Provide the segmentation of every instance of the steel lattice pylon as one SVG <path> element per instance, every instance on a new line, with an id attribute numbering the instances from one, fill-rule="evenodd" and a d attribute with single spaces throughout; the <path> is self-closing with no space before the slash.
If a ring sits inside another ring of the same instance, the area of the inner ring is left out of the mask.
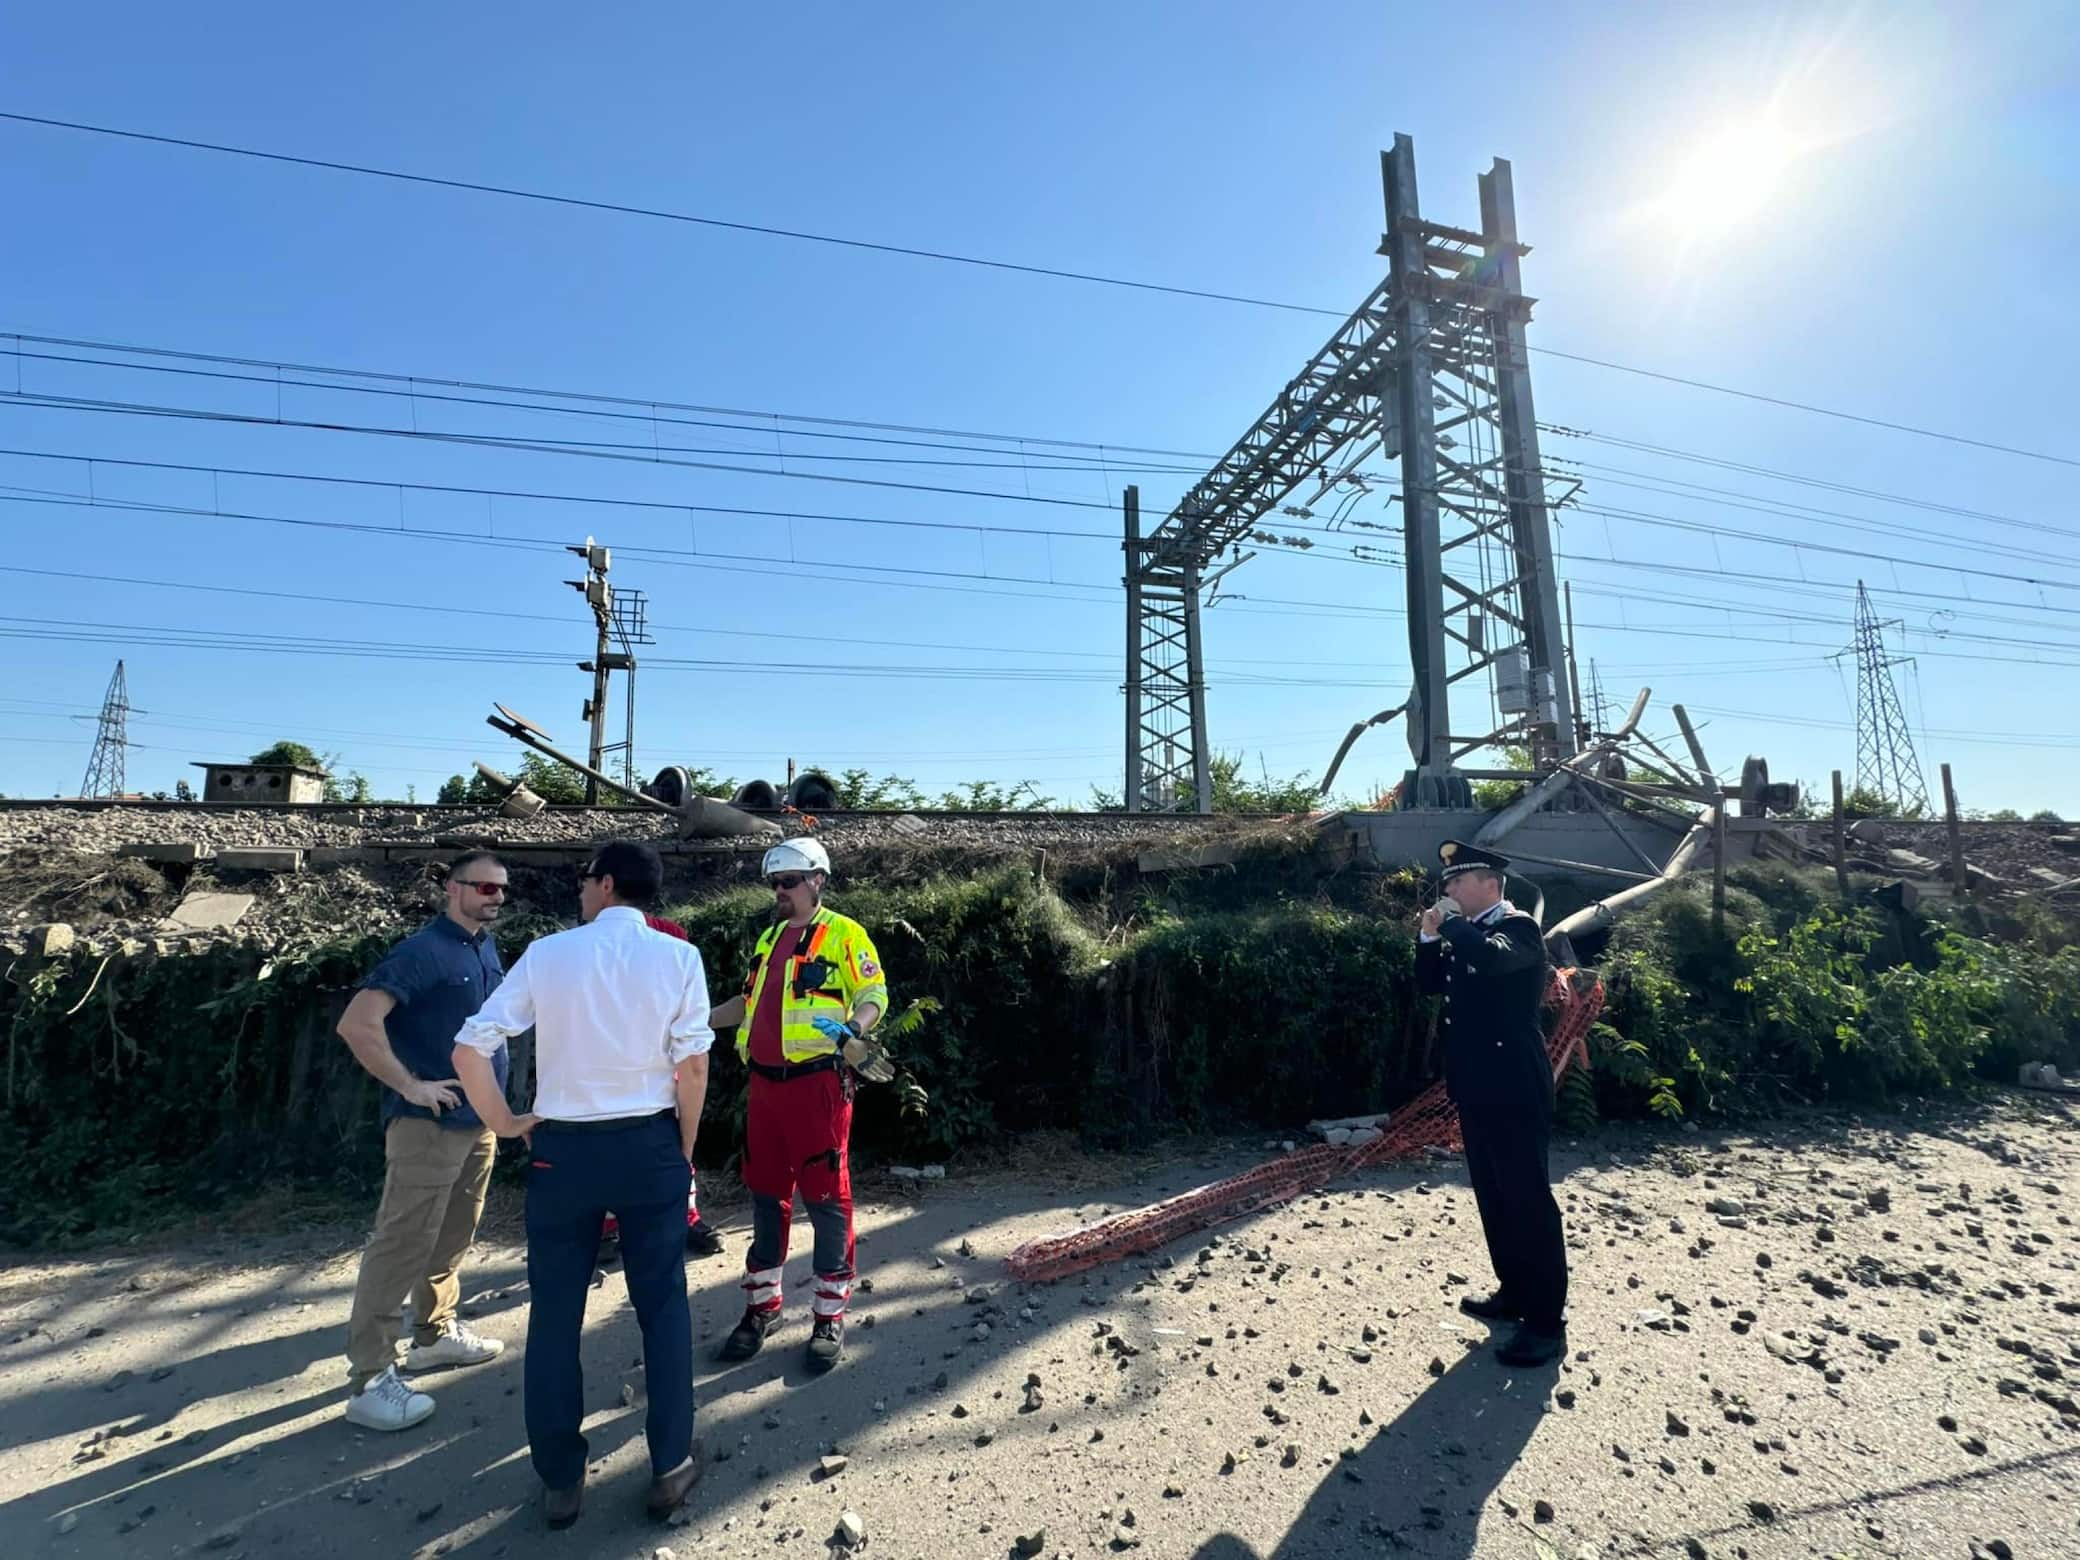
<path id="1" fill-rule="evenodd" d="M 1470 806 L 1455 760 L 1478 748 L 1520 742 L 1542 762 L 1573 756 L 1577 746 L 1524 335 L 1531 303 L 1522 293 L 1510 166 L 1499 158 L 1479 180 L 1482 226 L 1478 233 L 1424 221 L 1419 212 L 1412 140 L 1401 134 L 1383 158 L 1389 273 L 1237 443 L 1148 536 L 1141 535 L 1138 492 L 1126 493 L 1127 693 L 1125 805 L 1129 811 L 1208 811 L 1211 799 L 1199 602 L 1204 573 L 1251 536 L 1256 523 L 1302 483 L 1319 482 L 1318 500 L 1375 454 L 1399 461 L 1413 687 L 1406 720 L 1414 767 L 1404 788 L 1408 806 Z M 1452 729 L 1450 686 L 1485 671 L 1494 678 L 1496 697 L 1467 731 Z M 1214 576 L 1249 557 L 1238 551 Z"/>
<path id="2" fill-rule="evenodd" d="M 1877 619 L 1863 582 L 1859 580 L 1855 622 L 1855 650 L 1857 661 L 1857 789 L 1886 802 L 1902 817 L 1927 813 L 1929 800 L 1923 773 L 1891 673 L 1892 666 L 1909 658 L 1887 656 L 1883 641 L 1884 622 Z"/>
<path id="3" fill-rule="evenodd" d="M 99 719 L 96 741 L 80 791 L 81 798 L 120 797 L 125 789 L 126 726 L 129 709 L 124 662 L 119 659 L 107 689 Z"/>

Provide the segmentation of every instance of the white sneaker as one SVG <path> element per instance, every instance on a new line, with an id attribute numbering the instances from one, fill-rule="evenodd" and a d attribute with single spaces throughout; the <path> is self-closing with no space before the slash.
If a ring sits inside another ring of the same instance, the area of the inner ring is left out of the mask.
<path id="1" fill-rule="evenodd" d="M 502 1341 L 484 1337 L 458 1321 L 449 1321 L 432 1344 L 413 1344 L 407 1351 L 401 1367 L 408 1373 L 440 1367 L 481 1363 L 497 1357 L 505 1347 Z"/>
<path id="2" fill-rule="evenodd" d="M 423 1421 L 435 1411 L 435 1401 L 431 1396 L 411 1389 L 392 1367 L 371 1379 L 361 1391 L 350 1396 L 344 1414 L 349 1422 L 366 1429 L 385 1431 L 402 1430 Z"/>

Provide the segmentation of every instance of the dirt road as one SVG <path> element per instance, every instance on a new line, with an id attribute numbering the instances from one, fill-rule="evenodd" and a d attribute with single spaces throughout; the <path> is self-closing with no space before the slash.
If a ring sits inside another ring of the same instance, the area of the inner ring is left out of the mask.
<path id="1" fill-rule="evenodd" d="M 341 1339 L 360 1230 L 15 1263 L 0 1272 L 0 1556 L 605 1556 L 822 1555 L 844 1512 L 857 1514 L 870 1556 L 1101 1555 L 1230 1560 L 1339 1556 L 2043 1556 L 2080 1554 L 2080 1280 L 2066 1187 L 2080 1187 L 2073 1120 L 2062 1102 L 2011 1094 L 1985 1104 L 1791 1121 L 1754 1135 L 1620 1128 L 1556 1155 L 1574 1265 L 1570 1359 L 1542 1373 L 1501 1370 L 1455 1302 L 1488 1280 L 1479 1227 L 1456 1161 L 1384 1171 L 1084 1280 L 1028 1288 L 1005 1281 L 1001 1260 L 1021 1239 L 1208 1180 L 1261 1157 L 1259 1144 L 1234 1145 L 1066 1191 L 1004 1177 L 861 1187 L 861 1295 L 844 1368 L 818 1380 L 803 1371 L 805 1253 L 791 1265 L 790 1321 L 761 1357 L 727 1369 L 707 1357 L 738 1311 L 739 1234 L 726 1258 L 691 1263 L 707 1473 L 684 1527 L 643 1523 L 642 1409 L 620 1399 L 637 1337 L 617 1272 L 594 1293 L 585 1359 L 593 1465 L 584 1519 L 565 1535 L 542 1529 L 519 1411 L 527 1290 L 509 1219 L 484 1242 L 466 1282 L 478 1326 L 510 1344 L 499 1362 L 431 1380 L 440 1410 L 416 1430 L 384 1438 L 343 1424 Z"/>

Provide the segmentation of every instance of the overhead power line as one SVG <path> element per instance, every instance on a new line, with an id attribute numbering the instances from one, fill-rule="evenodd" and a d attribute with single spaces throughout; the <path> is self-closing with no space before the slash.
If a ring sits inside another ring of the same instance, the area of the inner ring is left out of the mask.
<path id="1" fill-rule="evenodd" d="M 330 639 L 249 631 L 81 621 L 58 618 L 0 615 L 0 636 L 83 642 L 139 642 L 169 647 L 282 653 L 493 664 L 564 666 L 569 656 L 553 651 L 530 651 L 510 647 L 464 646 L 373 640 Z M 1031 668 L 964 664 L 944 666 L 848 662 L 818 658 L 818 675 L 915 680 L 1118 684 L 1119 673 L 1108 669 Z M 1385 688 L 1393 685 L 1391 678 L 1292 677 L 1273 672 L 1231 670 L 1223 680 L 1236 685 Z M 643 668 L 771 676 L 772 661 L 731 661 L 645 654 Z M 138 636 L 135 640 L 110 640 L 109 635 Z"/>
<path id="2" fill-rule="evenodd" d="M 666 209 L 287 153 L 0 110 L 0 119 L 27 125 L 497 197 L 658 220 L 699 227 L 1130 290 L 1341 319 L 1350 311 L 1290 301 L 1109 275 L 741 221 Z M 1604 358 L 1534 346 L 1543 355 L 1775 407 L 1993 452 L 2068 466 L 2080 466 L 2079 459 L 1723 385 L 1690 376 L 1645 369 Z"/>
<path id="3" fill-rule="evenodd" d="M 1582 621 L 1576 626 L 1589 630 L 1666 637 L 1693 638 L 1738 643 L 1752 647 L 1757 642 L 1755 633 L 1740 634 L 1661 624 L 1605 623 Z M 1285 598 L 1260 598 L 1265 602 L 1300 608 L 1321 609 L 1316 611 L 1281 615 L 1353 615 L 1394 617 L 1404 615 L 1400 609 L 1377 607 L 1356 607 L 1334 602 L 1292 601 Z M 310 521 L 285 521 L 290 523 L 358 531 L 417 540 L 440 540 L 482 545 L 498 545 L 484 539 L 438 533 L 406 533 L 383 527 L 369 527 L 314 520 Z M 1919 652 L 1939 658 L 2001 664 L 2064 667 L 2080 663 L 2053 658 L 1982 655 L 1959 651 L 1928 650 Z M 225 636 L 219 631 L 162 628 L 150 625 L 80 625 L 100 629 L 114 628 L 143 633 L 165 633 L 201 636 L 190 640 L 180 640 L 199 648 L 228 648 L 220 642 Z M 777 570 L 741 569 L 728 565 L 716 565 L 704 555 L 684 554 L 679 557 L 655 560 L 688 567 L 719 568 L 725 572 L 771 573 L 784 577 L 800 578 L 805 576 Z M 2072 650 L 2080 655 L 2080 646 L 2068 642 L 2039 640 L 2013 641 L 1996 636 L 1959 636 L 1997 645 L 2018 644 L 2047 651 Z M 1259 683 L 1276 680 L 1260 674 L 1242 671 L 1245 663 L 1223 662 L 1218 664 L 1233 671 L 1237 682 Z M 991 675 L 983 668 L 928 669 L 932 674 Z M 1002 669 L 1002 680 L 1013 680 L 1030 675 L 1045 676 L 1039 670 L 1020 669 Z M 547 664 L 561 664 L 563 657 L 553 652 L 543 652 L 531 658 Z M 1347 661 L 1320 663 L 1298 663 L 1282 660 L 1258 664 L 1288 666 L 1299 664 L 1343 666 Z M 1322 685 L 1363 687 L 1384 686 L 1370 681 L 1347 684 L 1336 683 L 1332 680 L 1322 680 Z M 807 578 L 841 578 L 852 584 L 858 583 L 859 576 L 856 570 L 851 576 L 811 575 Z M 1107 680 L 1113 674 L 1093 672 L 1086 676 L 1080 674 L 1076 680 Z M 1834 619 L 1816 616 L 1806 621 L 1815 626 L 1828 627 Z M 726 669 L 725 663 L 687 662 L 687 666 Z M 560 549 L 558 543 L 544 541 L 530 545 L 536 550 Z M 1011 576 L 1013 582 L 1037 584 L 1047 583 L 1032 577 Z M 293 636 L 259 636 L 263 638 L 280 638 L 291 644 L 310 644 Z M 674 664 L 668 661 L 646 656 L 645 666 Z M 330 646 L 345 643 L 365 647 L 365 641 L 322 641 Z M 1780 642 L 1787 648 L 1800 648 L 1805 642 L 1788 639 Z M 380 644 L 373 649 L 386 654 L 400 647 Z M 281 517 L 221 516 L 210 513 L 207 518 L 277 518 Z M 120 508 L 142 507 L 157 510 L 163 506 L 134 506 L 120 503 L 113 506 Z M 995 653 L 983 647 L 957 653 Z M 10 566 L 5 572 L 42 572 Z M 1000 583 L 1003 577 L 977 576 L 983 580 Z M 53 624 L 52 637 L 60 637 L 59 630 L 63 625 Z M 1813 643 L 1816 652 L 1825 652 L 1828 647 Z M 275 593 L 255 590 L 249 594 L 264 595 Z M 218 589 L 222 587 L 193 587 L 199 589 Z M 960 588 L 952 586 L 922 588 Z M 897 581 L 907 586 L 913 582 Z M 534 616 L 530 614 L 514 614 L 518 616 Z M 916 571 L 943 573 L 947 571 Z M 0 496 L 0 502 L 9 501 Z M 1256 610 L 1269 610 L 1268 606 Z"/>
<path id="4" fill-rule="evenodd" d="M 560 441 L 219 412 L 67 397 L 18 398 L 0 392 L 0 404 L 34 404 L 69 410 L 114 412 L 129 415 L 156 415 L 233 424 L 292 427 L 482 448 L 577 456 L 653 466 L 706 470 L 1012 502 L 1032 503 L 1113 512 L 1110 502 L 821 472 L 792 471 L 701 460 L 669 458 L 648 448 L 602 449 L 589 442 Z M 2080 589 L 2080 582 L 1975 568 L 1775 536 L 1648 512 L 1577 502 L 1569 507 L 1576 513 L 1864 559 L 2049 588 Z M 1783 512 L 1746 505 L 1783 518 L 1862 531 L 1897 531 L 1876 523 L 1815 520 L 1811 512 Z M 18 450 L 4 453 L 147 466 L 154 464 Z M 362 485 L 391 486 L 410 485 L 362 480 Z M 657 506 L 683 509 L 705 507 L 681 504 Z M 1382 486 L 1398 486 L 1391 478 L 1380 477 Z M 1969 546 L 1938 538 L 1938 545 Z M 1283 524 L 1267 516 L 1266 526 Z M 318 481 L 351 479 L 305 478 Z"/>
<path id="5" fill-rule="evenodd" d="M 1062 747 L 854 750 L 846 749 L 852 759 L 877 762 L 937 759 L 964 760 L 979 758 L 1020 759 L 1115 757 L 1114 746 Z M 440 737 L 358 728 L 311 727 L 298 717 L 289 722 L 303 737 L 355 740 L 356 745 L 449 752 L 477 745 L 482 731 Z M 133 710 L 133 723 L 222 734 L 278 734 L 285 722 L 228 719 L 221 716 L 179 711 L 154 711 L 141 717 Z M 0 706 L 30 706 L 24 709 L 0 707 L 0 718 L 42 718 L 80 722 L 92 720 L 98 707 L 63 701 L 0 698 Z M 1238 746 L 1252 750 L 1332 742 L 1343 734 L 1343 727 L 1310 731 L 1273 733 L 1241 741 Z M 703 759 L 766 759 L 771 749 L 736 750 L 702 747 Z"/>
<path id="6" fill-rule="evenodd" d="M 1061 449 L 1089 452 L 1082 466 L 1055 466 L 1058 470 L 1173 470 L 1199 475 L 1199 469 L 1136 465 L 1116 456 L 1146 455 L 1193 462 L 1202 469 L 1218 457 L 1207 452 L 1031 433 L 982 432 L 917 424 L 691 403 L 665 399 L 496 383 L 420 373 L 271 360 L 127 342 L 10 332 L 18 360 L 222 379 L 280 391 L 284 387 L 454 402 L 470 405 L 769 435 L 782 431 L 797 437 L 954 451 L 1025 454 Z M 2080 534 L 2071 528 L 1951 505 L 1909 494 L 1892 493 L 1728 458 L 1544 422 L 1542 432 L 1896 505 L 2067 537 Z M 1554 459 L 1550 464 L 1626 477 L 1644 477 L 1717 496 L 1753 500 L 1762 495 L 1581 461 Z M 22 352 L 24 343 L 161 361 L 136 362 L 58 352 Z M 785 451 L 795 459 L 819 459 L 813 451 Z M 985 440 L 986 444 L 947 444 L 945 440 Z M 1853 520 L 1837 511 L 1809 511 Z M 867 432 L 826 433 L 829 427 Z M 673 412 L 702 414 L 697 417 L 664 416 Z"/>
<path id="7" fill-rule="evenodd" d="M 452 614 L 454 604 L 352 596 L 47 569 L 16 565 L 0 565 L 0 573 L 97 584 L 116 584 L 145 588 L 436 615 Z M 999 645 L 981 645 L 884 639 L 846 634 L 847 645 L 944 651 L 956 654 L 999 656 L 1052 656 L 1117 663 L 1118 653 Z M 800 645 L 800 633 L 652 622 L 648 626 L 655 631 L 737 638 L 772 639 Z M 472 617 L 548 623 L 575 629 L 583 626 L 571 616 L 520 611 L 507 608 L 474 607 Z M 1289 667 L 1349 667 L 1349 658 L 1319 661 L 1281 659 L 1277 664 Z M 1218 668 L 1238 664 L 1213 660 L 1207 665 Z M 1809 620 L 1817 624 L 1832 621 L 1814 614 Z"/>
<path id="8" fill-rule="evenodd" d="M 561 552 L 561 542 L 542 537 L 486 536 L 396 524 L 329 520 L 226 508 L 220 502 L 204 508 L 41 489 L 25 497 L 19 489 L 13 496 L 0 491 L 0 502 L 46 503 L 58 507 L 94 507 L 212 519 L 240 520 L 326 530 L 542 552 Z M 852 576 L 803 573 L 799 567 L 774 568 L 775 560 L 763 553 L 744 554 L 635 545 L 621 548 L 625 553 L 661 564 L 790 578 L 856 578 L 860 572 L 920 576 L 927 579 L 960 581 L 997 589 L 1010 584 L 1031 585 L 1057 597 L 1080 592 L 1074 599 L 1100 602 L 1113 593 L 1110 586 L 970 570 L 920 569 L 913 566 L 851 565 Z M 301 477 L 293 473 L 258 472 L 168 462 L 101 460 L 97 457 L 49 456 L 41 452 L 0 450 L 1 453 L 120 466 L 193 471 L 213 476 L 244 475 L 360 486 L 391 487 L 399 485 L 366 478 Z M 1671 574 L 1705 575 L 1752 581 L 1744 572 L 1562 553 L 1561 560 L 1646 569 Z M 1290 605 L 1322 609 L 1325 613 L 1354 612 L 1369 615 L 1401 616 L 1399 609 L 1358 607 L 1334 602 L 1286 602 Z M 1386 567 L 1392 560 L 1368 556 L 1353 548 L 1349 556 L 1322 549 L 1301 554 L 1331 561 Z M 1600 625 L 1616 631 L 1669 633 L 1677 630 L 1653 625 Z M 871 517 L 822 516 L 832 520 L 854 520 L 863 524 L 929 524 L 924 522 L 884 521 Z M 2028 609 L 2058 615 L 2080 615 L 2080 607 L 2035 606 Z M 2005 643 L 1996 636 L 1975 636 L 1916 629 L 1935 638 L 1976 638 Z M 2038 639 L 2027 642 L 2051 650 L 2067 648 L 2064 642 Z M 894 582 L 913 588 L 946 588 L 907 579 Z M 1955 567 L 1898 559 L 1917 567 L 1948 569 Z M 988 533 L 993 528 L 963 525 L 954 528 Z M 1282 598 L 1251 597 L 1242 599 L 1268 603 Z M 579 502 L 574 495 L 533 495 L 546 498 L 561 496 Z M 518 490 L 504 490 L 516 497 L 530 496 Z M 440 491 L 481 492 L 473 489 L 436 489 Z M 1227 610 L 1250 611 L 1254 608 L 1229 606 Z M 2026 603 L 1991 603 L 2028 608 Z M 1724 609 L 1725 601 L 1704 604 Z"/>
<path id="9" fill-rule="evenodd" d="M 1028 472 L 1097 472 L 1101 466 L 1031 466 L 1024 463 L 933 461 L 692 447 L 651 441 L 570 440 L 290 418 L 149 403 L 0 391 L 0 403 L 90 414 L 152 416 L 432 441 L 544 454 L 581 456 L 797 480 L 817 480 L 986 499 L 1000 499 L 1112 512 L 1114 503 L 1059 495 L 1006 492 L 787 469 L 787 461 L 863 461 L 985 469 L 1013 467 Z M 1936 547 L 2058 565 L 2070 563 L 2067 553 L 2049 553 L 1805 506 L 1753 501 L 1756 496 L 1684 482 L 1674 489 L 1663 484 L 1679 479 L 1628 481 L 1628 472 L 1597 480 L 1678 498 L 1695 499 L 1698 492 L 1724 494 L 1726 507 L 1849 531 L 1918 538 Z M 823 514 L 747 507 L 607 498 L 359 479 L 359 485 L 664 510 L 741 514 L 776 518 L 840 520 L 868 524 L 1097 540 L 1117 546 L 1112 532 L 1083 532 Z M 1600 507 L 1576 500 L 1567 507 L 1581 514 L 1705 529 L 1721 535 L 1747 536 L 1751 533 L 1637 511 Z M 1378 529 L 1360 521 L 1328 526 L 1308 525 L 1283 514 L 1263 523 L 1286 533 L 1345 536 L 1352 529 Z M 666 458 L 670 455 L 726 455 L 779 462 L 777 468 Z M 1365 481 L 1398 490 L 1398 478 L 1367 472 Z M 358 479 L 310 477 L 289 473 L 266 473 L 291 480 L 350 482 Z M 2070 538 L 2077 533 L 2030 522 L 2008 522 Z M 1125 467 L 1121 470 L 1162 470 L 1185 475 L 1194 467 Z M 1566 475 L 1566 467 L 1557 467 L 1545 476 Z M 1570 462 L 1568 466 L 1590 469 L 1590 463 Z"/>
<path id="10" fill-rule="evenodd" d="M 2072 529 L 1933 500 L 1923 496 L 1897 493 L 1721 456 L 1560 425 L 1540 423 L 1541 431 L 1559 437 L 1589 441 L 1667 459 L 1711 467 L 1880 502 L 1990 523 L 2073 535 Z M 1741 491 L 1704 488 L 1709 492 Z"/>
<path id="11" fill-rule="evenodd" d="M 852 564 L 844 574 L 810 572 L 803 568 L 775 568 L 760 555 L 702 553 L 698 550 L 624 546 L 621 551 L 660 565 L 796 579 L 827 580 L 856 585 L 865 574 L 921 575 L 928 581 L 956 581 L 960 584 L 921 583 L 915 579 L 876 582 L 920 589 L 953 589 L 968 593 L 997 593 L 1025 597 L 1032 592 L 1003 592 L 1000 587 L 1013 584 L 1034 586 L 1059 599 L 1069 592 L 1085 592 L 1068 598 L 1103 605 L 1113 587 L 1064 582 L 1029 576 L 871 564 Z M 49 496 L 25 497 L 0 493 L 0 503 L 45 503 L 60 507 L 91 507 L 209 519 L 249 521 L 421 541 L 431 541 L 549 553 L 560 552 L 563 544 L 547 538 L 482 537 L 464 533 L 259 513 L 218 507 L 198 508 L 103 497 Z M 1272 604 L 1316 610 L 1298 615 L 1404 616 L 1403 609 L 1270 597 L 1243 598 L 1262 605 L 1222 608 L 1247 612 L 1269 610 Z M 1616 632 L 1712 638 L 1746 642 L 1753 636 L 1705 633 L 1661 625 L 1583 623 L 1578 626 Z M 2000 659 L 2010 664 L 2063 665 L 2068 663 L 2035 659 L 1970 657 L 1932 650 L 1925 653 L 1962 659 Z M 2048 649 L 2066 648 L 2062 641 L 2031 641 Z M 1329 561 L 1368 563 L 1372 560 L 1329 557 Z M 2043 609 L 2080 615 L 2080 607 Z M 758 563 L 723 562 L 719 559 L 756 558 Z"/>
<path id="12" fill-rule="evenodd" d="M 416 373 L 275 361 L 102 340 L 3 332 L 17 344 L 18 359 L 217 379 L 271 388 L 287 387 L 440 401 L 650 423 L 771 433 L 775 423 L 799 425 L 782 430 L 802 437 L 888 444 L 928 444 L 928 448 L 1040 448 L 1082 451 L 1127 466 L 1111 456 L 1148 455 L 1191 461 L 1200 467 L 1216 458 L 1211 453 L 1025 433 L 998 433 L 915 424 L 692 403 L 664 399 L 487 382 Z M 141 363 L 52 352 L 21 352 L 22 343 L 173 361 L 166 363 Z M 945 440 L 990 440 L 985 446 L 946 446 Z M 823 432 L 819 429 L 867 430 L 878 436 L 870 438 L 859 432 Z M 218 365 L 212 368 L 177 366 L 173 363 Z M 231 373 L 235 367 L 260 371 L 248 374 Z M 666 413 L 699 413 L 699 417 L 670 416 Z M 321 379 L 285 377 L 323 375 Z"/>

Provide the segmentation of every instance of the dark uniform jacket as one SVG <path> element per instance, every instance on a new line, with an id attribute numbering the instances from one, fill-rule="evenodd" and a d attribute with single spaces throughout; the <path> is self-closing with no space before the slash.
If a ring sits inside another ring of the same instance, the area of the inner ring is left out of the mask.
<path id="1" fill-rule="evenodd" d="M 1508 905 L 1490 920 L 1454 916 L 1442 922 L 1438 940 L 1417 945 L 1417 989 L 1442 996 L 1445 1078 L 1449 1096 L 1463 1108 L 1489 1103 L 1510 1104 L 1552 1098 L 1551 1072 L 1545 1058 L 1541 1014 L 1548 967 L 1541 930 L 1533 917 Z"/>

